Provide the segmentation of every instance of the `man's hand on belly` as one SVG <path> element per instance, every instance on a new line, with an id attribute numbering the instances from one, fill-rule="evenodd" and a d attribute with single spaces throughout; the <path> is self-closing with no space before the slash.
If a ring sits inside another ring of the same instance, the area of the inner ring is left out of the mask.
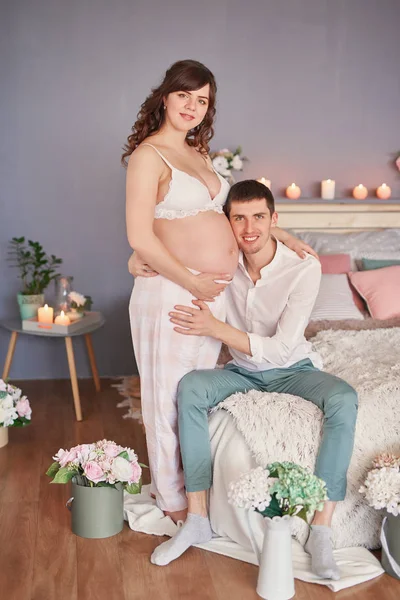
<path id="1" fill-rule="evenodd" d="M 212 337 L 224 343 L 229 347 L 233 348 L 247 355 L 251 356 L 250 342 L 247 333 L 239 330 L 215 318 L 205 302 L 198 300 L 193 300 L 192 303 L 199 308 L 194 308 L 181 305 L 174 306 L 175 311 L 169 313 L 170 321 L 176 325 L 175 331 L 184 335 L 195 335 Z"/>
<path id="2" fill-rule="evenodd" d="M 199 308 L 196 308 L 180 305 L 173 306 L 175 310 L 180 312 L 170 312 L 169 314 L 171 322 L 178 326 L 173 328 L 176 332 L 186 335 L 194 335 L 216 337 L 218 323 L 223 323 L 215 318 L 208 306 L 204 301 L 198 300 L 193 300 L 192 303 Z"/>

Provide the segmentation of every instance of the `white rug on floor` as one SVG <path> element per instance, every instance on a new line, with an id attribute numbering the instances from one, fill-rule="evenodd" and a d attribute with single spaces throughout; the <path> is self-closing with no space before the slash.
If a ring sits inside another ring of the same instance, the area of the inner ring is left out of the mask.
<path id="1" fill-rule="evenodd" d="M 328 586 L 333 592 L 368 581 L 382 574 L 383 570 L 378 560 L 367 549 L 359 547 L 338 549 L 334 551 L 335 559 L 340 569 L 341 577 L 340 581 L 324 580 L 319 579 L 310 571 L 310 557 L 304 550 L 300 543 L 293 539 L 292 544 L 294 577 L 303 581 Z M 148 534 L 173 536 L 177 532 L 177 527 L 169 517 L 165 517 L 162 511 L 156 506 L 155 501 L 149 496 L 150 485 L 142 487 L 142 494 L 136 495 L 124 494 L 124 516 L 132 530 Z M 256 565 L 258 562 L 255 553 L 226 537 L 215 536 L 209 543 L 196 546 L 203 549 Z M 260 514 L 250 513 L 251 522 L 262 518 Z M 259 528 L 259 523 L 253 530 L 256 535 Z"/>

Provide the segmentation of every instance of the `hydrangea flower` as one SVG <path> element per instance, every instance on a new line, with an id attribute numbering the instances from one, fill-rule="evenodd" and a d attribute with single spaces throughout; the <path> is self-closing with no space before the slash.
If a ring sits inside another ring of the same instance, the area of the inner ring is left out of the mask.
<path id="1" fill-rule="evenodd" d="M 231 504 L 243 508 L 256 510 L 265 516 L 297 515 L 307 521 L 307 514 L 316 510 L 322 510 L 324 502 L 327 500 L 326 485 L 324 481 L 312 474 L 309 470 L 290 462 L 268 464 L 266 468 L 258 467 L 249 472 L 242 475 L 237 482 L 231 483 L 228 495 L 228 500 Z"/>
<path id="2" fill-rule="evenodd" d="M 378 510 L 384 509 L 395 516 L 400 515 L 400 457 L 392 454 L 382 454 L 375 459 L 373 463 L 374 468 L 370 470 L 363 485 L 360 487 L 359 492 L 364 495 L 366 500 L 370 506 Z"/>

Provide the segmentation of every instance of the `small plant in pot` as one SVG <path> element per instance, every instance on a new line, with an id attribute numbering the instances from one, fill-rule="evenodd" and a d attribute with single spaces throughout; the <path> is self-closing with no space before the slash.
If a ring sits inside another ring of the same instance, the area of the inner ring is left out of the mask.
<path id="1" fill-rule="evenodd" d="M 36 316 L 39 307 L 44 305 L 44 290 L 49 286 L 50 282 L 58 277 L 57 269 L 62 263 L 62 259 L 58 258 L 54 255 L 47 255 L 39 242 L 35 242 L 31 240 L 25 240 L 25 237 L 18 238 L 14 237 L 9 243 L 9 260 L 11 266 L 19 269 L 19 277 L 22 282 L 22 290 L 17 296 L 20 309 L 21 319 L 28 319 Z"/>

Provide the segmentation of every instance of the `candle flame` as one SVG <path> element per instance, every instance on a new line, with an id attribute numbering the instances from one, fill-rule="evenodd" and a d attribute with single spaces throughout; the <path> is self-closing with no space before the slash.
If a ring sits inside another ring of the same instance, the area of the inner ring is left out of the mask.
<path id="1" fill-rule="evenodd" d="M 44 308 L 47 310 L 49 308 L 48 305 L 49 304 L 45 304 Z"/>
<path id="2" fill-rule="evenodd" d="M 63 310 L 61 310 L 61 316 L 65 316 L 65 314 Z"/>
<path id="3" fill-rule="evenodd" d="M 293 183 L 291 185 L 292 188 L 296 187 L 296 185 L 297 184 Z"/>

